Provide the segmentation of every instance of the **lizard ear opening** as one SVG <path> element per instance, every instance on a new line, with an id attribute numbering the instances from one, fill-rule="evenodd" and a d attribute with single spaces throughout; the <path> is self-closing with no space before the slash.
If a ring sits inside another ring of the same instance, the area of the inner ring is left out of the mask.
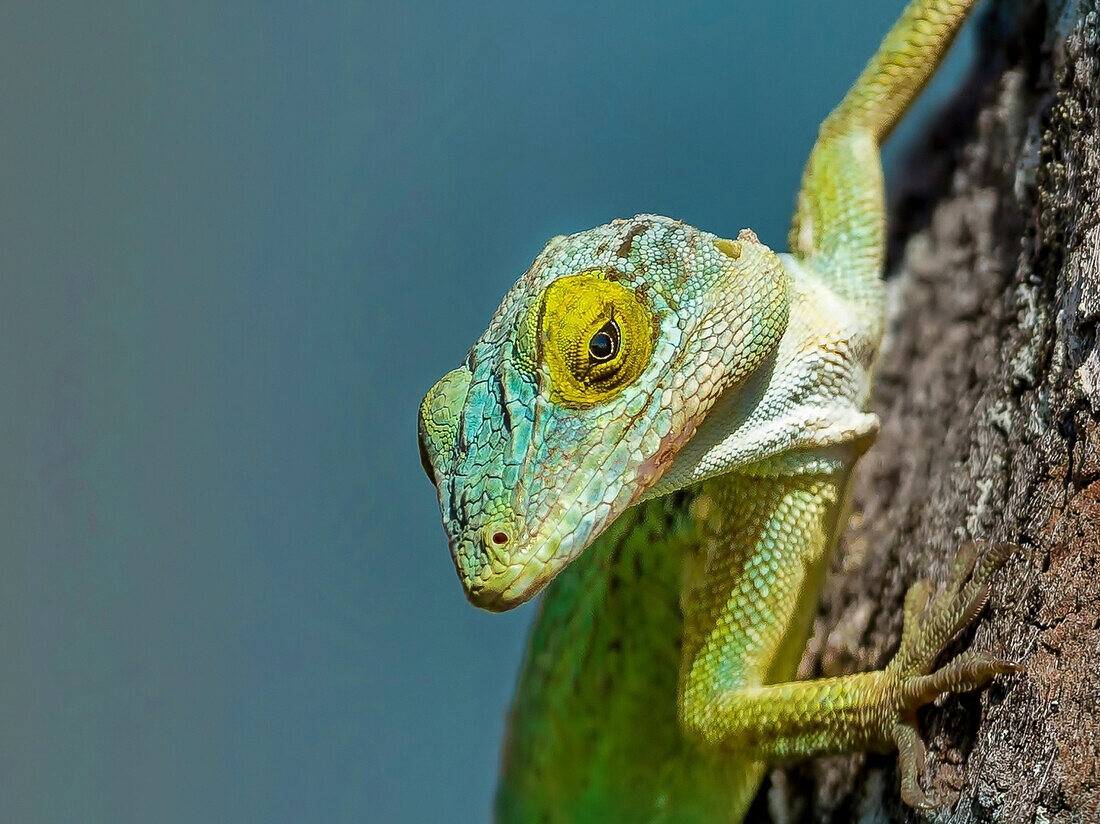
<path id="1" fill-rule="evenodd" d="M 550 396 L 553 401 L 572 408 L 587 408 L 611 399 L 640 376 L 652 356 L 656 334 L 653 315 L 632 291 L 618 283 L 606 279 L 600 271 L 594 270 L 560 278 L 549 285 L 543 295 L 538 338 L 541 345 L 541 354 L 550 376 Z"/>

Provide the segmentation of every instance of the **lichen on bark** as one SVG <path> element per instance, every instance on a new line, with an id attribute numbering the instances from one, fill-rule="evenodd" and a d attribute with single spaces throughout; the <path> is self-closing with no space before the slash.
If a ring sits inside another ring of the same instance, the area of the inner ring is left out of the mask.
<path id="1" fill-rule="evenodd" d="M 1100 18 L 1093 2 L 1042 2 L 995 3 L 982 20 L 978 63 L 969 81 L 905 164 L 900 191 L 893 196 L 889 331 L 876 376 L 875 408 L 884 423 L 878 442 L 857 470 L 850 523 L 837 555 L 802 675 L 833 674 L 884 665 L 898 644 L 903 593 L 919 577 L 942 582 L 959 543 L 971 539 L 1012 540 L 1023 549 L 1001 574 L 982 619 L 952 649 L 970 646 L 1026 663 L 1026 673 L 1003 678 L 982 693 L 944 699 L 921 714 L 921 727 L 930 750 L 922 785 L 945 802 L 934 814 L 911 812 L 898 799 L 895 758 L 875 755 L 836 758 L 775 770 L 752 816 L 792 821 L 1100 822 L 1100 357 L 1095 340 L 1100 311 Z"/>

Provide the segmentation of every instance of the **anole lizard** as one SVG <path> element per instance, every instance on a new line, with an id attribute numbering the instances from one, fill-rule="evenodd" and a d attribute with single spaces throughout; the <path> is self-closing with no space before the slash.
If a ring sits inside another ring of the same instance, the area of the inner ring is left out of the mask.
<path id="1" fill-rule="evenodd" d="M 902 799 L 916 807 L 931 806 L 916 780 L 924 758 L 915 711 L 941 694 L 978 688 L 1017 666 L 973 650 L 933 668 L 944 645 L 976 617 L 1011 546 L 963 547 L 944 591 L 933 599 L 927 582 L 916 583 L 906 596 L 901 647 L 884 670 L 810 681 L 793 681 L 843 514 L 850 471 L 877 433 L 877 418 L 867 410 L 872 369 L 883 331 L 884 200 L 879 147 L 935 69 L 974 0 L 912 0 L 849 93 L 823 123 L 805 171 L 786 254 L 775 254 L 747 230 L 728 240 L 660 216 L 644 215 L 550 241 L 508 294 L 466 360 L 432 387 L 419 411 L 422 462 L 436 488 L 454 562 L 469 600 L 486 610 L 508 610 L 546 588 L 512 710 L 496 810 L 500 822 L 741 822 L 769 761 L 870 749 L 899 751 Z"/>

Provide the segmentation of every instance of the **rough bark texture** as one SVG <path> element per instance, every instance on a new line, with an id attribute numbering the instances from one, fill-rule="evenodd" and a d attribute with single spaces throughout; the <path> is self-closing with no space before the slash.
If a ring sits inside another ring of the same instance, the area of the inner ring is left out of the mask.
<path id="1" fill-rule="evenodd" d="M 899 803 L 894 755 L 836 758 L 772 772 L 770 788 L 752 812 L 757 821 L 1100 822 L 1100 358 L 1095 341 L 1100 315 L 1100 21 L 1094 2 L 1066 0 L 1044 4 L 1019 0 L 999 3 L 982 21 L 980 66 L 910 162 L 893 210 L 892 322 L 878 374 L 875 406 L 883 421 L 881 436 L 858 470 L 852 518 L 837 558 L 803 674 L 830 674 L 882 666 L 898 645 L 902 599 L 908 586 L 923 576 L 942 583 L 957 546 L 968 539 L 1008 539 L 1023 549 L 1000 574 L 989 605 L 976 626 L 952 648 L 971 646 L 1026 663 L 1026 673 L 1003 678 L 983 693 L 947 699 L 922 713 L 922 728 L 930 751 L 922 785 L 944 805 L 932 813 L 915 813 Z"/>

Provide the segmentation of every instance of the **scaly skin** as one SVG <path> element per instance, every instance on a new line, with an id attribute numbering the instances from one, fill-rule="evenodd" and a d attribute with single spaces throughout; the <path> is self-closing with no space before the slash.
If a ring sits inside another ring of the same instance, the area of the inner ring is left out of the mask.
<path id="1" fill-rule="evenodd" d="M 878 148 L 938 64 L 972 3 L 913 0 L 848 95 L 824 123 L 805 172 L 787 255 L 776 255 L 747 230 L 731 241 L 658 216 L 641 216 L 551 241 L 506 297 L 464 364 L 437 383 L 421 405 L 419 432 L 424 466 L 435 484 L 456 568 L 470 601 L 489 610 L 509 609 L 547 587 L 513 708 L 496 807 L 501 822 L 736 822 L 742 819 L 769 761 L 859 750 L 899 750 L 902 797 L 913 806 L 930 806 L 916 781 L 924 756 L 915 711 L 942 693 L 978 688 L 1016 667 L 980 653 L 964 653 L 937 670 L 933 664 L 946 643 L 978 614 L 1011 547 L 963 548 L 945 592 L 929 604 L 930 586 L 919 582 L 907 596 L 902 646 L 885 670 L 814 681 L 792 682 L 807 637 L 843 510 L 851 467 L 877 432 L 877 419 L 867 411 L 871 371 L 882 333 L 883 190 Z"/>

